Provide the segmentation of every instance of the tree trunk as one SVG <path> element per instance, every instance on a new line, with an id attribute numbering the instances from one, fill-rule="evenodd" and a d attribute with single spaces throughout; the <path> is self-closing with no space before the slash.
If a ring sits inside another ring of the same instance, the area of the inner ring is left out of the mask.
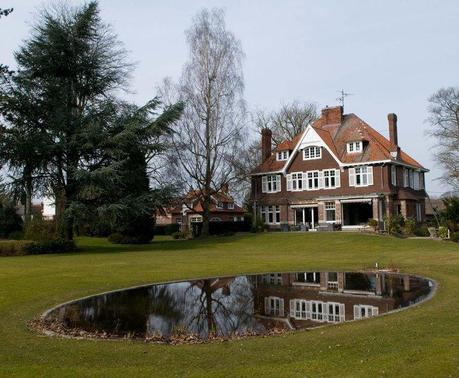
<path id="1" fill-rule="evenodd" d="M 24 186 L 25 194 L 24 215 L 25 221 L 28 222 L 31 220 L 32 216 L 32 207 L 33 185 L 33 180 L 31 170 L 26 167 L 24 169 Z"/>

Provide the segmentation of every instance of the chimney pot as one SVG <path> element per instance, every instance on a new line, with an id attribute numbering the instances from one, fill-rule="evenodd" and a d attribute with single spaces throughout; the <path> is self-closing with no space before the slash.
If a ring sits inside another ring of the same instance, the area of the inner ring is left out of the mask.
<path id="1" fill-rule="evenodd" d="M 272 140 L 272 131 L 268 128 L 263 128 L 261 132 L 262 136 L 262 162 L 263 162 L 268 158 L 271 156 Z"/>

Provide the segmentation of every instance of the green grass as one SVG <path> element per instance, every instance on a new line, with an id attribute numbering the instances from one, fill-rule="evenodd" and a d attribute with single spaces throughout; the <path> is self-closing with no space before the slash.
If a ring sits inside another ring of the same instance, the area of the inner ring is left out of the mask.
<path id="1" fill-rule="evenodd" d="M 341 233 L 271 233 L 258 235 L 245 235 L 201 241 L 175 241 L 162 238 L 147 246 L 114 246 L 101 239 L 79 239 L 81 252 L 73 254 L 12 257 L 0 258 L 0 374 L 7 376 L 214 376 L 386 376 L 459 376 L 459 244 L 444 242 Z M 376 263 L 387 265 L 392 264 L 404 271 L 434 278 L 440 285 L 434 299 L 413 308 L 387 316 L 286 335 L 210 344 L 173 346 L 148 344 L 130 341 L 88 341 L 46 337 L 28 330 L 25 323 L 48 308 L 68 300 L 112 289 L 159 281 L 251 272 L 341 269 L 359 269 Z"/>

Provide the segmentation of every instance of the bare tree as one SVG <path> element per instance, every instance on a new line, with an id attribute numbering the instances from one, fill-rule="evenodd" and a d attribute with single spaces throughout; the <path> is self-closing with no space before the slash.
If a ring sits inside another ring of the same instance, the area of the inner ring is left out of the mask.
<path id="1" fill-rule="evenodd" d="M 245 104 L 243 97 L 244 86 L 242 68 L 243 51 L 240 43 L 231 32 L 226 29 L 223 10 L 217 9 L 209 10 L 204 9 L 194 18 L 192 27 L 185 33 L 190 52 L 190 57 L 183 70 L 179 83 L 172 88 L 170 82 L 161 93 L 164 99 L 183 101 L 185 107 L 181 120 L 177 122 L 174 135 L 171 142 L 174 152 L 171 166 L 175 168 L 183 181 L 199 191 L 203 208 L 203 221 L 202 236 L 208 236 L 211 199 L 213 195 L 226 185 L 236 180 L 235 162 L 244 142 Z"/>
<path id="2" fill-rule="evenodd" d="M 428 119 L 431 126 L 429 134 L 437 140 L 437 148 L 435 156 L 436 160 L 445 170 L 443 178 L 447 183 L 459 189 L 459 87 L 448 87 L 439 90 L 429 98 L 429 106 L 428 110 L 430 115 Z"/>
<path id="3" fill-rule="evenodd" d="M 290 102 L 292 103 L 282 105 L 279 110 L 271 112 L 258 111 L 254 114 L 252 122 L 257 130 L 259 131 L 264 128 L 270 128 L 272 132 L 273 143 L 276 145 L 280 144 L 283 140 L 290 140 L 296 135 L 304 130 L 308 124 L 314 122 L 318 117 L 318 113 L 316 104 L 307 102 L 301 103 L 297 101 Z"/>

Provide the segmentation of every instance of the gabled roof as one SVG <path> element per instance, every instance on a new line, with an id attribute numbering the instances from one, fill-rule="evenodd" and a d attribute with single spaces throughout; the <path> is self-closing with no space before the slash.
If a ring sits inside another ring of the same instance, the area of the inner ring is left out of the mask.
<path id="1" fill-rule="evenodd" d="M 365 163 L 389 161 L 419 169 L 426 170 L 423 166 L 410 156 L 392 143 L 386 138 L 357 116 L 352 113 L 343 116 L 341 123 L 327 124 L 322 117 L 309 126 L 317 133 L 337 160 L 341 166 Z M 277 148 L 273 150 L 274 153 L 259 166 L 255 169 L 254 174 L 273 172 L 280 172 L 288 166 L 289 162 L 283 161 L 277 161 L 275 152 L 288 146 L 293 150 L 301 141 L 307 130 L 298 134 L 290 141 L 284 141 Z M 363 152 L 359 153 L 347 153 L 347 143 L 353 141 L 364 141 L 364 147 Z M 393 157 L 391 152 L 398 151 L 397 157 Z"/>
<path id="2" fill-rule="evenodd" d="M 210 212 L 237 213 L 245 213 L 244 209 L 235 203 L 233 197 L 226 192 L 221 190 L 211 195 L 212 197 L 211 203 L 209 208 Z M 171 213 L 177 214 L 182 212 L 182 207 L 184 203 L 191 208 L 189 209 L 196 213 L 200 213 L 203 212 L 202 197 L 202 192 L 199 190 L 190 190 L 181 201 L 177 201 L 175 206 L 171 209 Z M 227 209 L 217 208 L 218 202 L 227 203 L 234 203 L 234 209 Z"/>

